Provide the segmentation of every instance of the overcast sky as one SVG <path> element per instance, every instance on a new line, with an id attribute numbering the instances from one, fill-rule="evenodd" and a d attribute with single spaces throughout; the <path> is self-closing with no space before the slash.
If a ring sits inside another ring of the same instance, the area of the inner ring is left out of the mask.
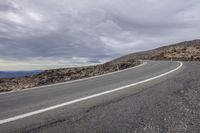
<path id="1" fill-rule="evenodd" d="M 73 65 L 76 64 L 86 65 L 92 63 L 100 63 L 105 61 L 128 53 L 150 49 L 172 43 L 188 40 L 199 39 L 200 37 L 200 0 L 98 0 L 14 0 L 0 0 L 0 70 L 19 70 L 51 68 L 55 66 Z"/>

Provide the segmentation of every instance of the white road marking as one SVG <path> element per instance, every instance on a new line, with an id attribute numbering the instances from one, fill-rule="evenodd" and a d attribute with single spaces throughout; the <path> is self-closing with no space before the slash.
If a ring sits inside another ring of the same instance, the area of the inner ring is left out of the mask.
<path id="1" fill-rule="evenodd" d="M 182 67 L 183 65 L 183 63 L 182 62 L 178 62 L 181 64 L 176 68 L 160 75 L 144 80 L 131 84 L 117 88 L 103 92 L 95 94 L 81 98 L 70 101 L 60 104 L 56 105 L 46 108 L 38 110 L 31 112 L 16 116 L 1 120 L 0 119 L 0 124 L 3 124 L 14 121 L 28 117 L 38 114 L 52 110 L 65 106 L 76 103 L 86 100 L 94 98 L 100 96 L 114 92 L 126 89 L 130 87 L 131 87 L 144 83 L 160 78 L 176 71 Z"/>
<path id="2" fill-rule="evenodd" d="M 37 87 L 30 88 L 24 89 L 18 89 L 14 91 L 4 92 L 0 93 L 0 95 L 2 95 L 16 92 L 27 91 L 37 89 L 48 87 L 54 86 L 67 84 L 76 82 L 83 81 L 95 78 L 106 76 L 117 73 L 133 69 L 143 66 L 147 64 L 147 62 L 143 62 L 142 64 L 129 68 L 121 70 L 108 73 L 100 75 L 90 77 L 86 78 L 79 79 L 75 80 L 69 81 L 58 83 L 47 85 L 45 85 Z"/>

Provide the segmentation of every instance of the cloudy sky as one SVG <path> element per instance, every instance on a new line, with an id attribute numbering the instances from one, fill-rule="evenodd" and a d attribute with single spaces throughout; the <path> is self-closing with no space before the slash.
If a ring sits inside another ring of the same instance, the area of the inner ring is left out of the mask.
<path id="1" fill-rule="evenodd" d="M 0 0 L 0 70 L 17 70 L 40 69 L 44 69 L 61 66 L 82 65 L 86 65 L 96 63 L 100 63 L 120 56 L 128 53 L 150 49 L 172 43 L 200 38 L 200 0 L 98 0 L 100 1 L 94 0 Z"/>

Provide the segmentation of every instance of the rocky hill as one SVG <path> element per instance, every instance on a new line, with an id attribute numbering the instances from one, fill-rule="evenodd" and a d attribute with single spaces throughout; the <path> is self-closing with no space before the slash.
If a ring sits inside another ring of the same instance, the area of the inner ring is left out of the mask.
<path id="1" fill-rule="evenodd" d="M 139 59 L 146 60 L 171 60 L 192 61 L 200 61 L 200 40 L 194 40 L 192 41 L 187 41 L 171 45 L 166 46 L 151 50 L 137 53 L 130 54 L 119 58 L 104 64 L 100 65 L 84 67 L 68 68 L 49 70 L 47 70 L 41 73 L 36 75 L 19 78 L 0 79 L 0 91 L 6 91 L 19 89 L 23 89 L 40 86 L 67 81 L 89 77 L 104 74 L 106 73 L 124 69 L 134 66 L 138 64 L 139 64 Z"/>
<path id="2" fill-rule="evenodd" d="M 0 92 L 13 90 L 30 88 L 39 86 L 62 82 L 79 79 L 87 77 L 95 76 L 107 73 L 124 69 L 140 64 L 140 62 L 133 59 L 129 59 L 127 60 L 119 61 L 119 60 L 108 62 L 104 64 L 92 66 L 85 67 L 67 68 L 59 69 L 47 70 L 41 73 L 36 75 L 23 77 L 19 78 L 14 78 L 0 79 Z"/>
<path id="3" fill-rule="evenodd" d="M 173 60 L 190 61 L 200 61 L 200 40 L 194 40 L 192 41 L 188 41 L 182 42 L 175 44 L 162 47 L 155 49 L 142 52 L 130 54 L 119 58 L 115 60 L 117 60 L 120 61 L 130 59 L 135 59 L 152 60 Z"/>

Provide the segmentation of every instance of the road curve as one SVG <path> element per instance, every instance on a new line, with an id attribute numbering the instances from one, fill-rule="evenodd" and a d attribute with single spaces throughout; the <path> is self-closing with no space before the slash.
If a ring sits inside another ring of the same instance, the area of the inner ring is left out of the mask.
<path id="1" fill-rule="evenodd" d="M 20 131 L 18 130 L 25 129 L 34 128 L 42 124 L 49 123 L 61 119 L 66 116 L 78 113 L 80 110 L 95 106 L 99 104 L 122 96 L 122 95 L 133 94 L 147 88 L 148 85 L 160 82 L 174 75 L 179 73 L 183 64 L 181 62 L 159 61 L 147 61 L 146 65 L 129 69 L 115 73 L 94 78 L 61 84 L 50 86 L 43 87 L 26 91 L 22 91 L 11 93 L 7 93 L 0 95 L 0 128 L 2 132 Z"/>

